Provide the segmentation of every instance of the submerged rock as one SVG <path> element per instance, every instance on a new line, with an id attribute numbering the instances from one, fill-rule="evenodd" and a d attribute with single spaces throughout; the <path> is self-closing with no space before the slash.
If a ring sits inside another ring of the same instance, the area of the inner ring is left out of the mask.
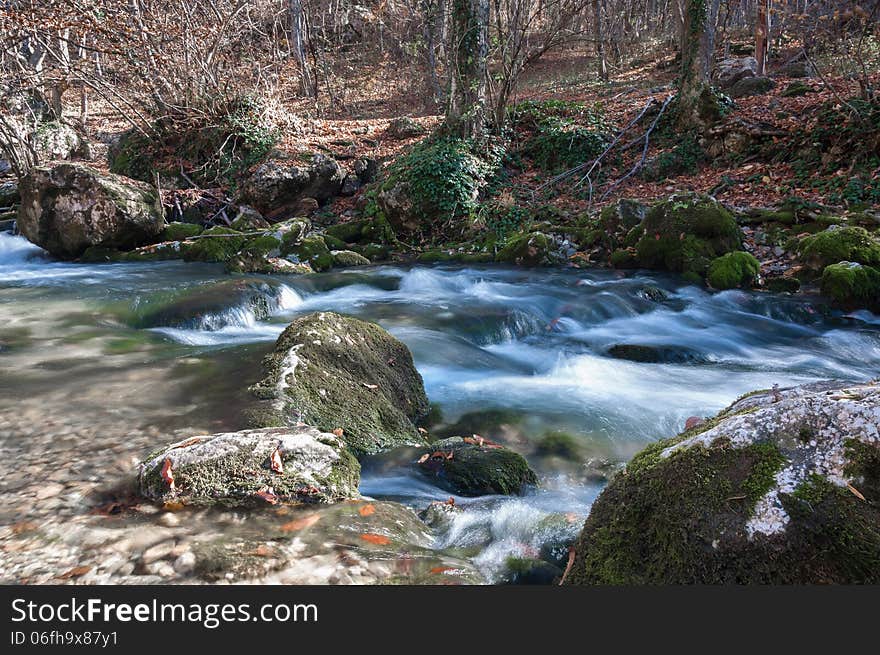
<path id="1" fill-rule="evenodd" d="M 414 424 L 430 410 L 421 377 L 406 346 L 377 325 L 330 312 L 321 312 L 304 316 L 291 323 L 278 339 L 274 350 L 264 361 L 266 377 L 250 389 L 262 401 L 250 413 L 249 421 L 264 425 L 293 425 L 302 420 L 328 430 L 342 429 L 344 442 L 357 453 L 374 453 L 402 445 L 418 445 L 426 441 Z"/>
<path id="2" fill-rule="evenodd" d="M 18 218 L 18 228 L 27 239 L 58 257 L 75 258 L 92 246 L 121 249 L 129 249 L 154 241 L 163 229 L 164 213 L 158 194 L 148 185 L 115 175 L 107 175 L 83 164 L 66 163 L 51 167 L 35 167 L 22 179 L 19 187 L 21 202 Z"/>
<path id="3" fill-rule="evenodd" d="M 285 500 L 317 502 L 329 502 L 358 497 L 360 466 L 339 437 L 307 426 L 292 428 L 271 428 L 193 437 L 171 445 L 149 456 L 141 465 L 138 481 L 138 492 L 145 497 L 161 501 L 184 500 L 189 503 L 265 504 Z"/>
<path id="4" fill-rule="evenodd" d="M 449 491 L 464 496 L 475 496 L 495 494 L 508 495 L 520 495 L 528 485 L 537 485 L 537 477 L 523 457 L 512 450 L 493 444 L 485 443 L 481 446 L 478 438 L 451 437 L 431 444 L 430 448 L 422 452 L 418 465 L 421 471 Z"/>
<path id="5" fill-rule="evenodd" d="M 576 556 L 566 584 L 878 583 L 880 577 L 880 387 L 877 383 L 851 384 L 832 382 L 758 392 L 744 397 L 713 418 L 673 438 L 653 444 L 635 456 L 624 471 L 616 476 L 595 502 L 576 546 Z"/>
<path id="6" fill-rule="evenodd" d="M 608 355 L 614 358 L 643 363 L 697 363 L 706 361 L 706 357 L 700 352 L 683 346 L 667 345 L 621 344 L 615 344 L 608 349 Z"/>

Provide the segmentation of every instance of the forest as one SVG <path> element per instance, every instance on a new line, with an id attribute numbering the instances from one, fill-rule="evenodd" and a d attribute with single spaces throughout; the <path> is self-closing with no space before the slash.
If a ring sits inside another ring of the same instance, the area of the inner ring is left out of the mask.
<path id="1" fill-rule="evenodd" d="M 7 584 L 492 584 L 497 585 L 878 584 L 880 573 L 880 0 L 7 0 L 0 9 L 0 451 L 15 467 L 0 480 L 0 582 Z"/>

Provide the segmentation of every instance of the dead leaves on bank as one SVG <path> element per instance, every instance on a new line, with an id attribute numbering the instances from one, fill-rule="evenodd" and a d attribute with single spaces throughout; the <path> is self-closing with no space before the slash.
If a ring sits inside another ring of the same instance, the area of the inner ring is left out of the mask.
<path id="1" fill-rule="evenodd" d="M 280 528 L 282 532 L 294 532 L 303 530 L 316 524 L 321 518 L 319 514 L 315 513 L 288 522 L 282 525 Z"/>
<path id="2" fill-rule="evenodd" d="M 387 545 L 392 541 L 389 537 L 383 535 L 372 533 L 364 533 L 360 535 L 361 539 L 366 542 L 374 545 L 378 545 L 382 546 Z"/>

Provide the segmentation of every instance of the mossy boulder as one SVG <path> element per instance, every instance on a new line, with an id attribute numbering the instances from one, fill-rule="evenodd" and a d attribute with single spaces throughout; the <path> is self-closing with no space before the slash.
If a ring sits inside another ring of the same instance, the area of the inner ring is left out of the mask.
<path id="1" fill-rule="evenodd" d="M 466 438 L 450 437 L 433 443 L 421 453 L 418 464 L 421 471 L 449 491 L 464 496 L 476 496 L 493 494 L 510 495 L 521 494 L 528 485 L 537 485 L 537 477 L 520 454 L 496 444 L 486 442 L 477 437 Z"/>
<path id="2" fill-rule="evenodd" d="M 731 98 L 736 99 L 765 94 L 775 87 L 776 83 L 771 79 L 766 77 L 756 77 L 746 77 L 738 81 L 729 88 L 728 94 Z"/>
<path id="3" fill-rule="evenodd" d="M 854 309 L 864 307 L 874 310 L 880 309 L 880 270 L 854 262 L 843 261 L 826 267 L 823 272 L 821 280 L 822 294 L 832 299 L 835 304 L 845 309 Z"/>
<path id="4" fill-rule="evenodd" d="M 203 228 L 199 225 L 190 223 L 176 222 L 167 224 L 160 237 L 162 241 L 182 241 L 188 238 L 199 235 L 203 232 Z"/>
<path id="5" fill-rule="evenodd" d="M 377 325 L 329 312 L 305 315 L 291 323 L 278 339 L 274 351 L 264 359 L 266 377 L 250 389 L 260 401 L 249 413 L 251 421 L 267 425 L 293 425 L 302 420 L 326 430 L 342 429 L 344 442 L 357 454 L 376 453 L 398 446 L 423 444 L 425 439 L 416 428 L 416 422 L 430 410 L 420 375 L 406 346 Z"/>
<path id="6" fill-rule="evenodd" d="M 640 267 L 683 273 L 705 274 L 712 260 L 726 253 L 738 250 L 741 246 L 741 233 L 733 215 L 712 197 L 689 194 L 673 196 L 652 206 L 642 223 L 639 240 L 636 245 L 636 255 Z"/>
<path id="7" fill-rule="evenodd" d="M 349 267 L 369 265 L 371 264 L 370 260 L 362 255 L 350 250 L 335 250 L 331 252 L 334 267 Z"/>
<path id="8" fill-rule="evenodd" d="M 552 237 L 541 232 L 530 232 L 517 234 L 509 237 L 504 247 L 499 250 L 495 258 L 495 262 L 528 266 L 551 266 L 565 263 L 565 257 L 559 250 L 556 243 Z"/>
<path id="9" fill-rule="evenodd" d="M 648 208 L 645 204 L 633 199 L 623 198 L 602 209 L 599 216 L 598 227 L 607 233 L 627 232 L 641 223 L 645 218 Z"/>
<path id="10" fill-rule="evenodd" d="M 281 254 L 294 261 L 310 265 L 312 269 L 319 272 L 329 270 L 333 265 L 333 257 L 324 240 L 316 233 L 302 238 L 292 245 L 286 234 L 282 242 Z"/>
<path id="11" fill-rule="evenodd" d="M 19 188 L 21 199 L 17 222 L 18 228 L 27 239 L 58 257 L 71 259 L 79 256 L 88 248 L 93 246 L 126 250 L 156 241 L 164 226 L 164 211 L 156 190 L 145 184 L 114 175 L 108 175 L 88 166 L 72 163 L 63 163 L 52 167 L 44 166 L 35 167 L 20 181 Z"/>
<path id="12" fill-rule="evenodd" d="M 635 456 L 626 468 L 613 479 L 593 505 L 575 548 L 576 555 L 565 584 L 753 584 L 880 583 L 880 446 L 876 422 L 880 411 L 880 387 L 877 383 L 851 384 L 832 382 L 750 394 L 706 422 L 670 439 L 657 442 Z"/>
<path id="13" fill-rule="evenodd" d="M 737 288 L 750 288 L 757 282 L 760 271 L 760 263 L 754 256 L 749 253 L 741 251 L 736 251 L 721 256 L 712 261 L 708 270 L 707 281 L 714 289 L 723 290 Z"/>
<path id="14" fill-rule="evenodd" d="M 263 505 L 280 501 L 333 502 L 358 496 L 360 465 L 338 436 L 306 426 L 293 428 L 271 428 L 193 437 L 170 445 L 148 456 L 141 465 L 138 477 L 138 492 L 144 497 L 161 501 L 177 500 L 192 504 L 226 504 Z"/>
<path id="15" fill-rule="evenodd" d="M 240 205 L 237 213 L 230 226 L 234 229 L 243 232 L 248 232 L 268 229 L 270 226 L 262 214 L 255 209 L 247 205 Z"/>
<path id="16" fill-rule="evenodd" d="M 215 263 L 220 263 L 229 261 L 238 253 L 247 240 L 245 236 L 239 232 L 230 228 L 218 226 L 204 231 L 197 239 L 193 239 L 187 245 L 183 252 L 185 261 L 197 261 Z"/>
<path id="17" fill-rule="evenodd" d="M 351 221 L 330 226 L 325 229 L 325 234 L 332 236 L 346 243 L 357 243 L 361 241 L 365 227 L 369 222 L 368 218 L 363 220 Z"/>
<path id="18" fill-rule="evenodd" d="M 800 97 L 814 92 L 814 89 L 810 85 L 799 80 L 793 80 L 780 94 L 781 97 Z"/>
<path id="19" fill-rule="evenodd" d="M 871 266 L 880 265 L 880 239 L 863 228 L 848 226 L 844 227 L 832 226 L 825 230 L 801 240 L 798 247 L 800 259 L 807 266 L 815 271 L 822 271 L 826 266 L 844 261 L 859 263 Z"/>

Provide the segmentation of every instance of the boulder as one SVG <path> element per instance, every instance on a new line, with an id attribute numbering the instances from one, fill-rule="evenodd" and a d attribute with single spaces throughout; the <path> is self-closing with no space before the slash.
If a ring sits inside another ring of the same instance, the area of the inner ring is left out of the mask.
<path id="1" fill-rule="evenodd" d="M 453 437 L 433 442 L 430 447 L 421 452 L 417 463 L 420 471 L 448 491 L 462 496 L 501 495 L 519 495 L 530 485 L 537 485 L 537 477 L 523 457 L 515 452 L 476 436 L 467 438 Z"/>
<path id="2" fill-rule="evenodd" d="M 816 76 L 816 71 L 813 65 L 808 60 L 800 60 L 787 63 L 779 70 L 779 73 L 784 76 L 794 78 L 811 78 Z"/>
<path id="3" fill-rule="evenodd" d="M 33 134 L 33 143 L 38 156 L 38 161 L 43 162 L 66 160 L 79 156 L 84 156 L 88 154 L 88 145 L 74 128 L 67 124 L 57 121 L 52 121 L 38 124 Z"/>
<path id="4" fill-rule="evenodd" d="M 744 77 L 731 86 L 728 90 L 730 97 L 735 99 L 759 95 L 763 95 L 775 87 L 776 83 L 768 77 Z"/>
<path id="5" fill-rule="evenodd" d="M 760 262 L 750 253 L 740 251 L 725 254 L 713 260 L 708 269 L 707 280 L 712 287 L 719 290 L 723 290 L 735 288 L 750 288 L 759 280 Z"/>
<path id="6" fill-rule="evenodd" d="M 639 228 L 640 235 L 635 247 L 638 266 L 645 268 L 666 270 L 704 276 L 712 260 L 721 255 L 739 249 L 741 244 L 740 230 L 732 214 L 712 197 L 692 194 L 677 194 L 652 206 Z"/>
<path id="7" fill-rule="evenodd" d="M 563 264 L 566 260 L 565 254 L 561 251 L 560 246 L 553 236 L 540 232 L 530 232 L 517 234 L 509 237 L 505 245 L 497 254 L 495 258 L 495 262 L 529 266 L 551 266 Z"/>
<path id="8" fill-rule="evenodd" d="M 611 482 L 594 503 L 575 548 L 575 558 L 565 584 L 754 584 L 879 583 L 880 575 L 880 384 L 828 382 L 750 393 L 713 418 L 643 450 Z"/>
<path id="9" fill-rule="evenodd" d="M 224 504 L 263 505 L 286 501 L 331 502 L 358 497 L 360 470 L 358 462 L 347 450 L 339 437 L 307 426 L 293 428 L 271 428 L 193 437 L 170 445 L 148 456 L 141 464 L 137 482 L 138 492 L 144 497 L 161 501 L 175 500 L 193 504 Z"/>
<path id="10" fill-rule="evenodd" d="M 18 187 L 18 182 L 14 180 L 8 180 L 0 183 L 0 208 L 10 207 L 19 203 L 20 201 L 20 195 Z"/>
<path id="11" fill-rule="evenodd" d="M 880 311 L 880 269 L 855 262 L 844 261 L 826 267 L 823 272 L 821 280 L 821 289 L 823 294 L 831 299 L 835 305 L 847 310 L 852 310 L 860 308 L 867 308 L 873 311 Z"/>
<path id="12" fill-rule="evenodd" d="M 405 139 L 414 138 L 426 134 L 428 130 L 408 116 L 394 118 L 388 125 L 387 132 L 391 137 L 398 139 Z"/>
<path id="13" fill-rule="evenodd" d="M 615 344 L 608 349 L 608 355 L 614 358 L 643 363 L 673 363 L 682 364 L 703 363 L 707 361 L 706 356 L 698 351 L 684 346 L 668 345 L 620 344 Z"/>
<path id="14" fill-rule="evenodd" d="M 333 265 L 336 267 L 349 267 L 370 265 L 371 263 L 369 259 L 351 250 L 335 250 L 331 252 L 333 260 Z"/>
<path id="15" fill-rule="evenodd" d="M 237 201 L 251 206 L 265 214 L 274 213 L 283 208 L 294 208 L 304 198 L 311 198 L 318 202 L 323 202 L 338 195 L 342 187 L 345 176 L 345 172 L 336 160 L 321 154 L 315 154 L 308 164 L 293 164 L 278 160 L 271 160 L 260 165 L 242 183 Z"/>
<path id="16" fill-rule="evenodd" d="M 319 312 L 300 317 L 288 326 L 276 342 L 275 349 L 264 360 L 265 378 L 250 389 L 260 402 L 248 412 L 250 422 L 265 425 L 295 425 L 302 420 L 328 431 L 341 429 L 345 443 L 358 454 L 374 453 L 398 446 L 423 444 L 425 440 L 414 423 L 428 413 L 429 407 L 422 380 L 405 345 L 377 325 L 330 312 Z"/>
<path id="17" fill-rule="evenodd" d="M 18 220 L 19 229 L 26 238 L 58 257 L 75 258 L 92 246 L 122 249 L 129 249 L 154 241 L 162 231 L 164 224 L 164 213 L 158 194 L 151 186 L 114 175 L 107 175 L 85 165 L 67 163 L 49 167 L 35 167 L 20 182 L 21 203 Z"/>
<path id="18" fill-rule="evenodd" d="M 377 160 L 369 157 L 361 157 L 354 161 L 352 167 L 352 171 L 357 177 L 361 184 L 369 184 L 375 180 L 379 169 L 379 164 Z"/>
<path id="19" fill-rule="evenodd" d="M 800 261 L 811 270 L 819 272 L 829 265 L 844 261 L 853 262 L 868 265 L 880 265 L 880 239 L 874 234 L 860 227 L 832 225 L 825 230 L 801 240 L 798 247 Z"/>
<path id="20" fill-rule="evenodd" d="M 755 77 L 757 73 L 758 64 L 756 59 L 750 55 L 746 57 L 733 57 L 727 58 L 718 63 L 715 76 L 720 88 L 727 89 L 733 86 L 742 79 L 751 78 Z"/>

